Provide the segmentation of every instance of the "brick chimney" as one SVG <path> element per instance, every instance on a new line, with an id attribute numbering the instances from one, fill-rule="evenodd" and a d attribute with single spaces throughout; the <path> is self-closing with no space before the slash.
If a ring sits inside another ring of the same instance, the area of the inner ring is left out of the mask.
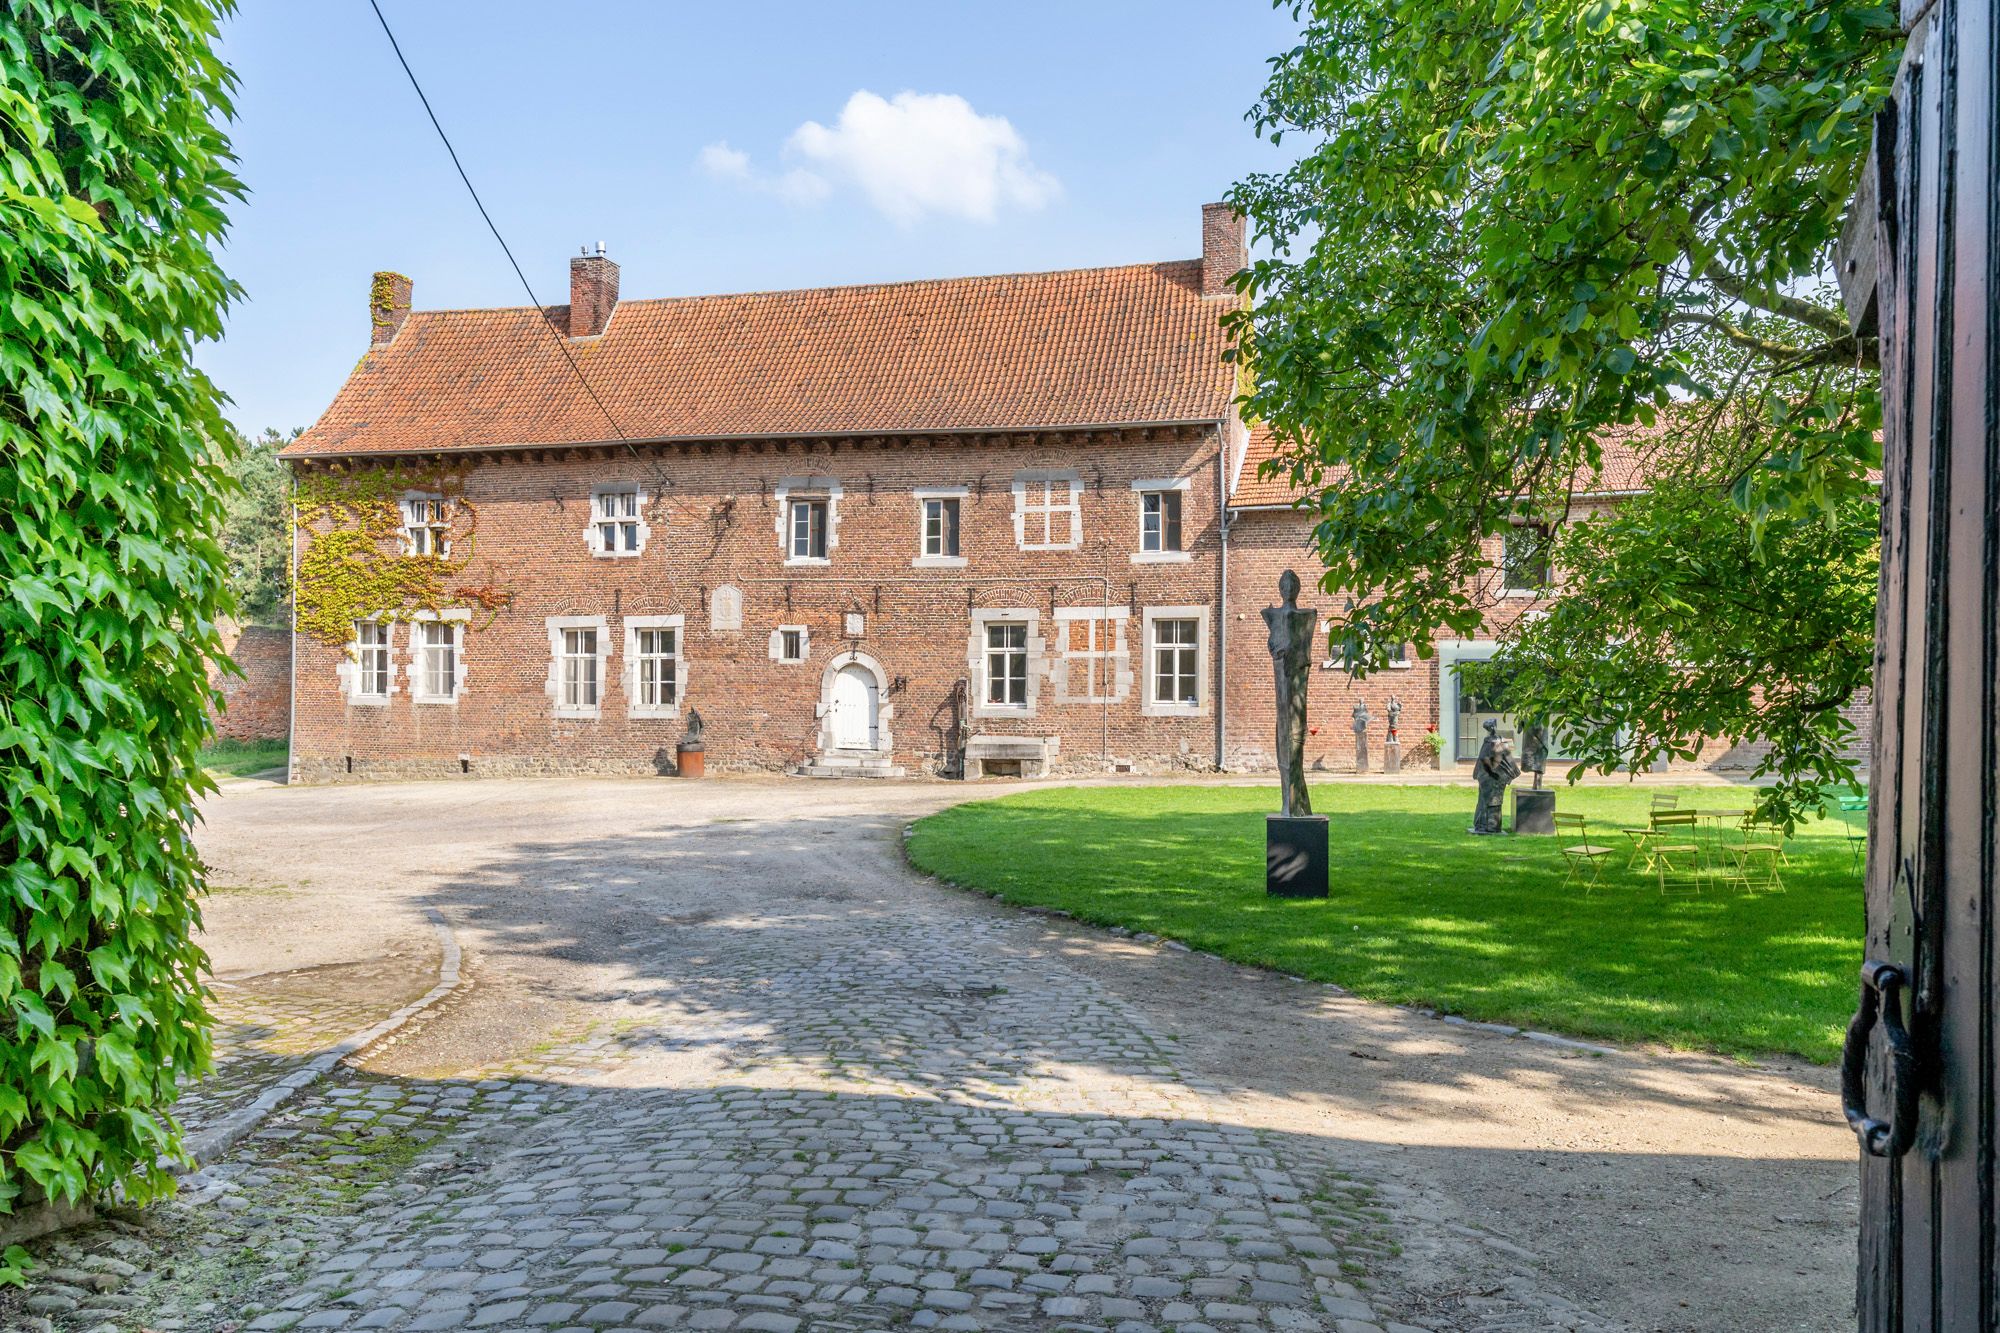
<path id="1" fill-rule="evenodd" d="M 373 274 L 369 302 L 369 313 L 371 324 L 371 345 L 387 344 L 395 337 L 411 312 L 413 286 L 411 278 L 398 273 L 384 271 Z"/>
<path id="2" fill-rule="evenodd" d="M 619 297 L 619 266 L 605 256 L 601 242 L 593 252 L 589 250 L 570 260 L 569 334 L 572 338 L 597 336 L 604 332 L 610 321 Z"/>
<path id="3" fill-rule="evenodd" d="M 1228 279 L 1248 265 L 1245 218 L 1225 203 L 1208 203 L 1202 207 L 1202 294 L 1206 297 L 1233 295 Z"/>

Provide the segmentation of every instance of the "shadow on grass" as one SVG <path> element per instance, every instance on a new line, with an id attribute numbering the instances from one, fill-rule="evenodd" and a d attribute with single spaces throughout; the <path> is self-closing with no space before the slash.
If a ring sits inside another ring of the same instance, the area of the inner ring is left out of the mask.
<path id="1" fill-rule="evenodd" d="M 1037 792 L 957 807 L 920 822 L 909 851 L 919 868 L 1012 901 L 1056 908 L 1088 921 L 1158 933 L 1239 961 L 1340 984 L 1368 998 L 1433 1006 L 1472 1017 L 1617 1039 L 1647 1039 L 1738 1054 L 1790 1052 L 1821 1063 L 1832 1060 L 1851 1004 L 1862 931 L 1861 888 L 1843 826 L 1832 820 L 1805 830 L 1789 844 L 1784 892 L 1749 895 L 1717 886 L 1692 896 L 1662 896 L 1654 880 L 1626 867 L 1624 828 L 1642 826 L 1650 794 L 1644 789 L 1564 791 L 1558 801 L 1592 820 L 1593 840 L 1618 848 L 1596 889 L 1569 882 L 1554 839 L 1470 838 L 1464 790 L 1356 786 L 1316 788 L 1315 808 L 1331 815 L 1331 897 L 1324 901 L 1272 900 L 1262 892 L 1262 821 L 1270 794 L 1258 789 L 1097 789 Z"/>

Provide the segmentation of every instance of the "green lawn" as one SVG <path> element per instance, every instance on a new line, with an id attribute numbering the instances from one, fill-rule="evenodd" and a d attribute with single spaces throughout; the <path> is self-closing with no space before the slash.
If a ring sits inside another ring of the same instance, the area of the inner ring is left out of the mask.
<path id="1" fill-rule="evenodd" d="M 1789 1051 L 1823 1064 L 1834 1060 L 1856 993 L 1863 925 L 1860 877 L 1837 819 L 1803 827 L 1790 845 L 1785 892 L 1748 896 L 1729 889 L 1664 899 L 1651 878 L 1624 869 L 1622 828 L 1644 825 L 1653 787 L 1559 788 L 1559 809 L 1588 816 L 1594 840 L 1622 848 L 1593 894 L 1564 883 L 1554 839 L 1468 836 L 1473 792 L 1464 787 L 1333 784 L 1312 788 L 1314 810 L 1331 816 L 1332 897 L 1325 901 L 1270 900 L 1263 893 L 1263 819 L 1276 803 L 1275 788 L 1156 787 L 1050 789 L 958 806 L 918 822 L 907 843 L 910 859 L 922 870 L 1013 902 L 1059 908 L 1087 921 L 1153 932 L 1231 959 L 1339 984 L 1362 996 L 1558 1032 L 1752 1055 Z M 1725 809 L 1749 804 L 1747 791 L 1680 787 L 1684 806 Z"/>
<path id="2" fill-rule="evenodd" d="M 213 776 L 240 776 L 286 766 L 287 760 L 287 743 L 284 739 L 248 741 L 218 739 L 199 752 L 200 765 Z"/>

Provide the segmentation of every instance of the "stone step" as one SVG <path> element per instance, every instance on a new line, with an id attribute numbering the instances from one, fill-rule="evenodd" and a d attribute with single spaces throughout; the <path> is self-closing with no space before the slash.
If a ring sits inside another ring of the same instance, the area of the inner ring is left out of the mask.
<path id="1" fill-rule="evenodd" d="M 833 764 L 817 763 L 800 766 L 794 770 L 796 775 L 817 778 L 850 779 L 867 779 L 900 778 L 908 775 L 904 767 L 883 762 L 872 762 L 863 764 L 849 763 Z"/>

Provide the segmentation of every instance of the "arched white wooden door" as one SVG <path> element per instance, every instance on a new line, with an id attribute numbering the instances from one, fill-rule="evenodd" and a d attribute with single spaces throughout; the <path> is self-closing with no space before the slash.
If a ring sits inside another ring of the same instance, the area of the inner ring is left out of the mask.
<path id="1" fill-rule="evenodd" d="M 878 687 L 872 673 L 862 666 L 850 664 L 834 677 L 831 700 L 832 724 L 831 731 L 835 746 L 844 749 L 877 749 L 878 719 Z"/>

